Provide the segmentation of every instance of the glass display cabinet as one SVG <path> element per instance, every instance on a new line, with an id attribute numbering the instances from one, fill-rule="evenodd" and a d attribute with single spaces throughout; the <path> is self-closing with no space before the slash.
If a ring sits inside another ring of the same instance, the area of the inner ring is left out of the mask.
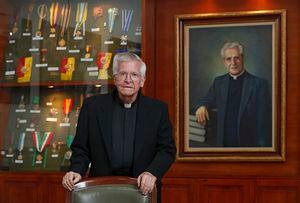
<path id="1" fill-rule="evenodd" d="M 77 120 L 83 100 L 87 97 L 98 94 L 105 94 L 113 89 L 112 60 L 115 54 L 119 52 L 129 51 L 141 54 L 141 0 L 78 1 L 74 0 L 64 1 L 42 1 L 14 0 L 5 2 L 5 12 L 2 13 L 0 52 L 0 128 L 0 170 L 5 171 L 63 171 L 68 167 L 71 154 L 70 145 L 75 135 Z"/>

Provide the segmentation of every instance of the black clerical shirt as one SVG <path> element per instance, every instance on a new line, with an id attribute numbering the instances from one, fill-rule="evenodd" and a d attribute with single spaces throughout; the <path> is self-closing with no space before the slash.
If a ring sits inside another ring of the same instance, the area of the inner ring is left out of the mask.
<path id="1" fill-rule="evenodd" d="M 122 171 L 125 171 L 124 175 L 130 175 L 131 170 L 132 166 L 134 149 L 134 138 L 135 134 L 136 118 L 137 104 L 133 103 L 130 107 L 124 105 L 120 100 L 116 94 L 113 111 L 112 134 L 112 150 L 113 148 L 112 164 L 113 170 L 116 171 L 116 175 L 122 175 Z M 129 174 L 126 173 L 129 169 Z"/>
<path id="2" fill-rule="evenodd" d="M 243 74 L 238 77 L 234 78 L 230 76 L 229 83 L 227 100 L 225 117 L 224 142 L 224 146 L 227 147 L 234 147 L 239 146 L 238 129 L 238 120 L 242 90 L 243 86 L 244 74 Z"/>

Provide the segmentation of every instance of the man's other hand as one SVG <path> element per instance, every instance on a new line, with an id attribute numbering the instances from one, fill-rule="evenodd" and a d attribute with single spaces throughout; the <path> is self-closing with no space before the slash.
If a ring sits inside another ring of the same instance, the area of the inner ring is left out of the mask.
<path id="1" fill-rule="evenodd" d="M 82 178 L 80 174 L 78 173 L 72 172 L 74 171 L 69 171 L 71 172 L 67 172 L 64 176 L 62 182 L 63 187 L 71 191 L 76 183 L 80 181 Z"/>
<path id="2" fill-rule="evenodd" d="M 154 189 L 157 178 L 149 172 L 143 172 L 143 173 L 139 175 L 137 181 L 138 187 L 139 187 L 141 192 L 145 195 L 146 195 L 150 194 L 153 190 Z"/>
<path id="3" fill-rule="evenodd" d="M 204 106 L 200 106 L 196 111 L 195 117 L 196 115 L 196 120 L 199 124 L 204 125 L 206 125 L 206 121 L 209 120 L 209 114 L 207 108 Z"/>

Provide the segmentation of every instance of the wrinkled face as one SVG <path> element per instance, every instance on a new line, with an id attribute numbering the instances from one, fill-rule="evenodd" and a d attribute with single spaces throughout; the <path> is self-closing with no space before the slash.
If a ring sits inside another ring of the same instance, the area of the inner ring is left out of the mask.
<path id="1" fill-rule="evenodd" d="M 141 76 L 140 69 L 140 63 L 136 61 L 128 61 L 124 62 L 120 62 L 119 64 L 119 68 L 118 72 L 114 77 L 114 82 L 116 86 L 119 93 L 119 95 L 121 99 L 126 98 L 131 98 L 135 99 L 137 95 L 140 88 L 141 87 L 143 87 L 145 81 L 145 77 Z"/>
<path id="2" fill-rule="evenodd" d="M 238 75 L 244 70 L 243 63 L 243 57 L 239 52 L 238 48 L 229 48 L 224 51 L 224 56 L 223 61 L 224 59 L 224 64 L 228 71 L 231 75 Z"/>

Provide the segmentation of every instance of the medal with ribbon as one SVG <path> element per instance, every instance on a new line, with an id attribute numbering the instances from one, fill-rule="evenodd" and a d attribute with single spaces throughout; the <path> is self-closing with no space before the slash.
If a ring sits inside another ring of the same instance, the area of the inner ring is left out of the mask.
<path id="1" fill-rule="evenodd" d="M 50 22 L 49 22 L 50 24 L 50 33 L 54 34 L 56 31 L 56 27 L 58 19 L 59 4 L 57 1 L 56 3 L 52 3 L 50 7 L 50 15 L 49 13 L 50 17 L 49 15 L 50 20 L 49 18 Z"/>
<path id="2" fill-rule="evenodd" d="M 86 58 L 90 58 L 91 57 L 91 53 L 92 47 L 91 45 L 86 45 L 85 50 L 86 52 L 84 56 Z"/>
<path id="3" fill-rule="evenodd" d="M 43 64 L 44 63 L 47 61 L 46 57 L 48 50 L 46 48 L 42 48 L 40 52 L 40 60 Z"/>
<path id="4" fill-rule="evenodd" d="M 36 35 L 36 36 L 41 37 L 42 35 L 42 27 L 44 18 L 46 18 L 47 14 L 47 6 L 45 4 L 41 4 L 40 6 L 39 4 L 37 11 L 39 19 L 38 24 Z"/>
<path id="5" fill-rule="evenodd" d="M 127 33 L 128 33 L 132 18 L 133 14 L 133 9 L 127 10 L 129 9 L 122 9 L 122 24 L 123 36 L 122 34 L 120 44 L 123 45 L 127 45 L 127 40 L 128 38 Z"/>
<path id="6" fill-rule="evenodd" d="M 75 112 L 76 117 L 78 117 L 80 113 L 80 110 L 83 103 L 84 97 L 82 93 L 81 92 L 80 97 L 79 105 L 76 109 L 76 114 Z"/>
<path id="7" fill-rule="evenodd" d="M 108 68 L 109 68 L 112 56 L 112 53 L 108 53 L 100 52 L 98 55 L 97 61 L 98 71 L 98 79 L 103 79 L 107 80 L 109 78 L 108 73 Z"/>
<path id="8" fill-rule="evenodd" d="M 75 29 L 74 30 L 73 36 L 77 36 L 78 37 L 82 35 L 85 36 L 85 23 L 87 19 L 87 13 L 88 3 L 86 2 L 80 2 L 82 3 L 77 3 L 76 21 Z M 80 30 L 82 25 L 82 34 Z"/>
<path id="9" fill-rule="evenodd" d="M 51 146 L 52 157 L 57 157 L 58 155 L 58 143 L 57 142 L 53 142 Z"/>
<path id="10" fill-rule="evenodd" d="M 25 106 L 24 95 L 21 95 L 20 100 L 18 105 L 18 109 L 25 109 Z"/>
<path id="11" fill-rule="evenodd" d="M 66 141 L 67 151 L 65 153 L 64 158 L 62 164 L 63 165 L 64 165 L 66 160 L 70 160 L 71 156 L 72 156 L 71 145 L 74 139 L 74 136 L 70 134 L 66 137 Z"/>
<path id="12" fill-rule="evenodd" d="M 111 40 L 112 36 L 112 34 L 115 22 L 115 19 L 118 12 L 118 9 L 116 8 L 109 8 L 108 11 L 108 17 L 107 21 L 108 25 L 108 30 L 109 40 Z"/>
<path id="13" fill-rule="evenodd" d="M 97 22 L 100 17 L 102 17 L 103 11 L 102 7 L 100 6 L 95 6 L 93 9 L 93 15 L 94 23 L 93 23 L 95 27 L 95 28 L 92 28 L 92 32 L 93 30 L 94 29 L 94 31 L 100 31 L 100 26 L 99 28 L 100 23 L 98 24 Z"/>
<path id="14" fill-rule="evenodd" d="M 22 152 L 24 148 L 25 137 L 26 133 L 24 132 L 22 132 L 19 137 L 18 148 L 19 153 L 17 157 L 18 160 L 22 160 L 23 159 Z"/>
<path id="15" fill-rule="evenodd" d="M 68 116 L 72 108 L 73 102 L 74 101 L 70 98 L 66 98 L 65 100 L 64 98 L 63 105 L 63 111 L 65 115 L 64 119 L 63 117 L 63 122 L 65 123 L 69 123 L 69 119 L 70 120 Z"/>
<path id="16" fill-rule="evenodd" d="M 71 5 L 69 4 L 64 4 L 61 11 L 61 15 L 60 22 L 61 26 L 60 33 L 60 38 L 61 38 L 58 43 L 58 44 L 60 47 L 64 47 L 66 44 L 66 40 L 64 38 L 65 31 L 67 30 L 69 24 L 71 9 Z"/>
<path id="17" fill-rule="evenodd" d="M 18 20 L 20 9 L 20 7 L 14 7 L 13 22 L 12 34 L 15 34 L 18 30 Z"/>
<path id="18" fill-rule="evenodd" d="M 14 136 L 15 133 L 13 132 L 11 132 L 11 134 L 9 138 L 9 141 L 8 154 L 13 154 L 14 148 L 13 150 Z"/>
<path id="19" fill-rule="evenodd" d="M 38 96 L 34 96 L 32 100 L 33 110 L 38 110 L 41 108 L 39 107 L 40 97 Z"/>
<path id="20" fill-rule="evenodd" d="M 36 117 L 32 117 L 34 118 L 31 118 L 31 121 L 29 127 L 32 128 L 33 128 L 33 131 L 35 127 L 39 127 L 38 123 L 39 121 L 40 120 Z"/>
<path id="21" fill-rule="evenodd" d="M 32 13 L 34 8 L 34 4 L 30 4 L 28 7 L 28 12 L 26 22 L 26 26 L 25 31 L 28 32 L 29 32 L 31 19 Z"/>
<path id="22" fill-rule="evenodd" d="M 48 151 L 47 148 L 50 144 L 53 138 L 54 134 L 51 132 L 44 132 L 44 134 L 42 138 L 40 132 L 34 132 L 32 135 L 33 142 L 35 146 L 34 154 L 33 158 L 33 162 L 32 163 L 34 167 L 36 162 L 41 162 L 43 159 L 42 153 L 44 152 L 44 160 L 43 164 L 44 168 L 46 167 L 47 163 L 47 155 Z"/>

